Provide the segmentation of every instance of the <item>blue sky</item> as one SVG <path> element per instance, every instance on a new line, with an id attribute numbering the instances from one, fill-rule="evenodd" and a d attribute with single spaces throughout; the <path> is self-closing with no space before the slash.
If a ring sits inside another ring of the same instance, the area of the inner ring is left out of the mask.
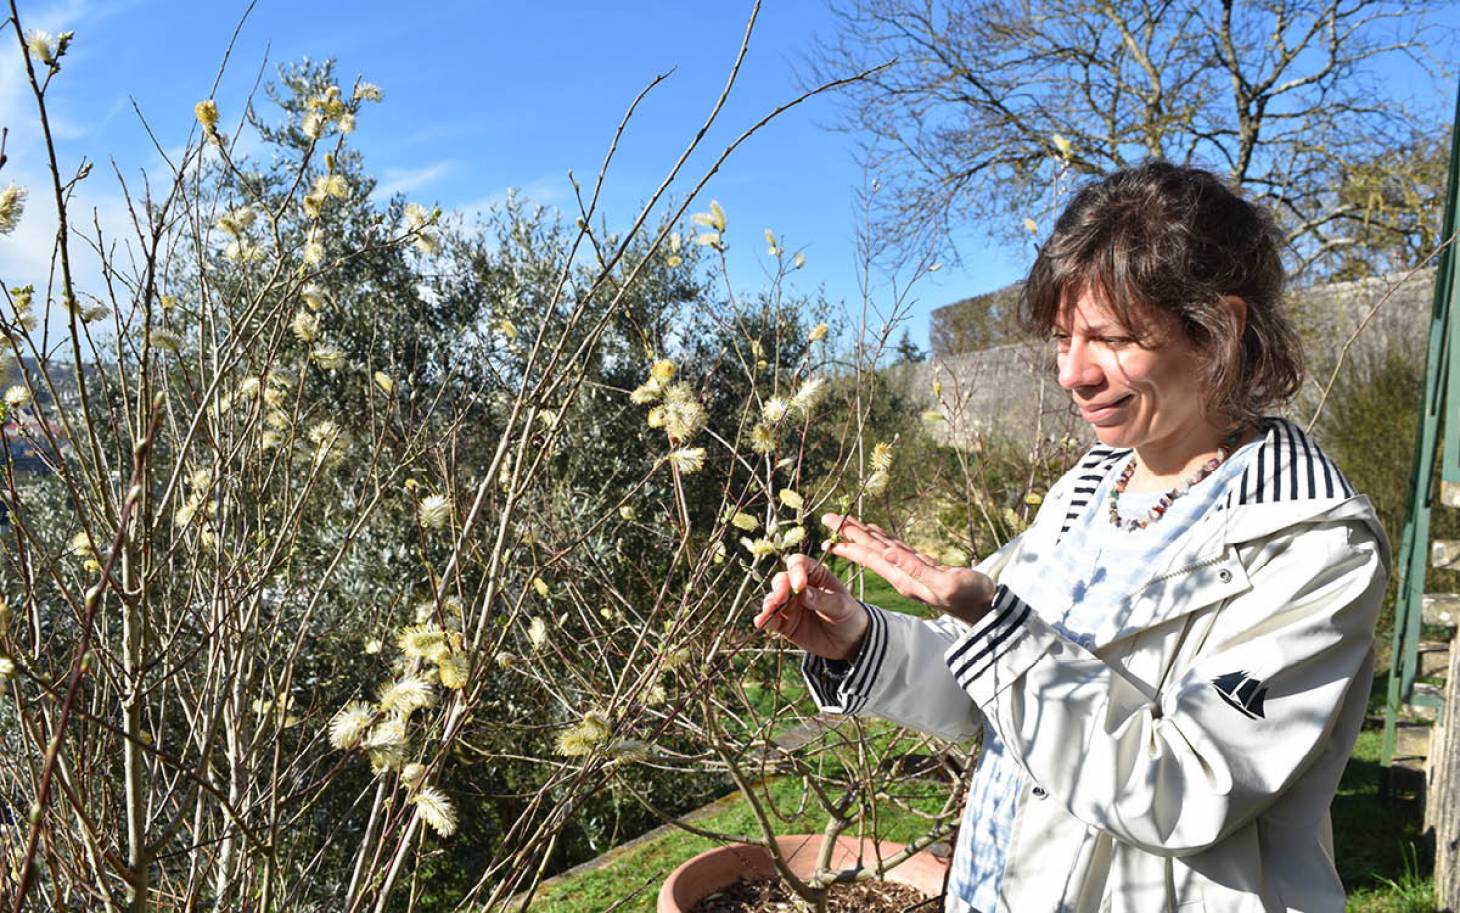
<path id="1" fill-rule="evenodd" d="M 708 113 L 741 40 L 751 3 L 555 0 L 536 2 L 333 3 L 261 0 L 245 24 L 216 97 L 226 122 L 236 116 L 262 67 L 270 78 L 277 63 L 334 56 L 342 82 L 360 75 L 385 89 L 385 104 L 367 111 L 353 140 L 385 188 L 468 214 L 486 208 L 512 188 L 548 205 L 569 205 L 568 169 L 586 183 L 596 174 L 609 140 L 630 99 L 656 74 L 676 70 L 647 100 L 610 171 L 604 209 L 612 226 L 624 226 Z M 50 99 L 63 158 L 73 164 L 84 154 L 99 164 L 80 197 L 115 225 L 121 202 L 107 160 L 133 178 L 159 164 L 132 104 L 141 109 L 164 148 L 179 148 L 193 126 L 192 104 L 206 96 L 244 4 L 169 0 L 65 0 L 20 5 L 26 26 L 78 33 Z M 793 248 L 805 248 L 808 266 L 794 277 L 803 292 L 822 288 L 833 301 L 860 302 L 855 234 L 858 221 L 856 192 L 865 182 L 855 160 L 855 137 L 824 128 L 837 117 L 829 98 L 797 108 L 742 147 L 708 187 L 729 213 L 732 275 L 743 293 L 764 284 L 762 228 L 771 227 Z M 734 135 L 800 90 L 796 74 L 817 35 L 829 35 L 833 24 L 822 0 L 771 0 L 762 11 L 736 91 L 688 174 L 696 176 Z M 964 265 L 919 278 L 907 326 L 916 342 L 926 345 L 928 311 L 952 300 L 1002 286 L 1021 275 L 1033 250 L 987 248 L 972 225 L 963 245 Z M 43 165 L 32 125 L 34 106 L 21 87 L 14 44 L 0 52 L 0 123 L 12 126 L 7 177 L 43 191 Z M 44 216 L 30 217 L 20 233 L 0 240 L 0 281 L 42 283 L 49 240 Z M 33 193 L 32 211 L 44 209 L 44 198 Z M 885 306 L 889 295 L 879 287 L 875 299 Z"/>

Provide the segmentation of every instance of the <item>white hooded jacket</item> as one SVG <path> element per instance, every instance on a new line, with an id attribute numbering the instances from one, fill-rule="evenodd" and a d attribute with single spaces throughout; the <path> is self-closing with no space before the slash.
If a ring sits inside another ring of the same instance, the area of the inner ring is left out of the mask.
<path id="1" fill-rule="evenodd" d="M 1373 630 L 1390 569 L 1389 547 L 1367 497 L 1356 495 L 1326 456 L 1292 423 L 1272 418 L 1264 441 L 1228 494 L 1167 553 L 1175 556 L 1113 607 L 1088 651 L 1046 624 L 1060 609 L 1026 605 L 1020 587 L 1053 553 L 1060 534 L 1087 506 L 1094 481 L 1129 452 L 1096 447 L 1049 491 L 1031 528 L 978 566 L 999 584 L 992 609 L 972 628 L 952 619 L 925 620 L 869 608 L 870 626 L 860 654 L 845 674 L 832 674 L 823 660 L 809 656 L 803 668 L 818 704 L 827 712 L 868 713 L 952 740 L 971 738 L 987 720 L 1028 774 L 1017 808 L 1001 889 L 999 913 L 1107 913 L 1292 911 L 1340 913 L 1345 895 L 1334 866 L 1328 809 L 1364 718 L 1374 661 Z"/>

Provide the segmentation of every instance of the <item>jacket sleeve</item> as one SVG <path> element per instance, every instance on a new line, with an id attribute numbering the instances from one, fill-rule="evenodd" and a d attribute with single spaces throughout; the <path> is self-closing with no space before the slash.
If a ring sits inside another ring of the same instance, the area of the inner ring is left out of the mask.
<path id="1" fill-rule="evenodd" d="M 1154 693 L 1056 631 L 1008 585 L 999 586 L 993 609 L 945 652 L 950 671 L 1037 783 L 1082 821 L 1154 854 L 1176 856 L 1202 851 L 1247 822 L 1280 796 L 1326 748 L 1340 716 L 1351 722 L 1367 700 L 1374 625 L 1387 579 L 1387 548 L 1362 521 L 1318 523 L 1265 545 L 1246 571 L 1231 546 L 1222 575 L 1244 575 L 1246 585 L 1219 606 L 1194 656 Z"/>
<path id="2" fill-rule="evenodd" d="M 849 662 L 830 661 L 807 653 L 801 667 L 811 693 L 821 712 L 855 715 L 866 713 L 953 741 L 968 738 L 982 729 L 982 719 L 973 703 L 949 673 L 941 658 L 967 627 L 950 618 L 926 620 L 891 612 L 863 603 L 870 623 L 859 654 Z"/>
<path id="3" fill-rule="evenodd" d="M 862 603 L 869 616 L 869 627 L 858 655 L 852 661 L 831 661 L 808 654 L 803 658 L 802 673 L 821 712 L 852 715 L 869 714 L 953 741 L 966 739 L 983 730 L 983 717 L 949 672 L 941 657 L 968 631 L 968 626 L 948 616 L 923 620 Z M 1018 536 L 978 564 L 977 569 L 996 580 L 1018 545 Z"/>

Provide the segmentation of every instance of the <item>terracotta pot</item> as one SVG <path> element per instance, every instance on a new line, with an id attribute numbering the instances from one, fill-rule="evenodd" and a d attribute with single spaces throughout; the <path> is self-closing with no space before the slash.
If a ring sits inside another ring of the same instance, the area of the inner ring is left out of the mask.
<path id="1" fill-rule="evenodd" d="M 662 885 L 657 904 L 657 913 L 683 913 L 708 896 L 727 887 L 742 877 L 778 878 L 778 874 L 767 851 L 760 847 L 743 844 L 731 844 L 701 853 L 676 868 Z M 908 885 L 931 898 L 943 890 L 947 863 L 927 852 L 920 852 L 887 873 L 886 880 Z M 844 836 L 838 838 L 830 863 L 833 870 L 855 866 L 859 857 L 871 863 L 879 856 L 885 858 L 903 849 L 903 844 Z M 820 834 L 777 837 L 777 842 L 792 871 L 800 877 L 807 877 L 813 871 L 823 838 Z"/>

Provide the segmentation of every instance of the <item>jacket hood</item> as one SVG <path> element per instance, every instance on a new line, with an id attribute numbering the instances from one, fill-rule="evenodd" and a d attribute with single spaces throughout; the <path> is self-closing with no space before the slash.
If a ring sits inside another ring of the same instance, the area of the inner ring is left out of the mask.
<path id="1" fill-rule="evenodd" d="M 1224 500 L 1218 506 L 1212 520 L 1220 524 L 1221 535 L 1209 541 L 1211 549 L 1267 537 L 1287 527 L 1318 520 L 1362 520 L 1381 541 L 1389 542 L 1367 497 L 1359 495 L 1333 461 L 1297 424 L 1283 418 L 1269 417 L 1261 421 L 1262 441 Z M 1097 445 L 1084 454 L 1072 472 L 1066 501 L 1054 509 L 1064 509 L 1060 536 L 1076 521 L 1113 465 L 1129 457 L 1130 449 Z"/>
<path id="2" fill-rule="evenodd" d="M 1317 444 L 1292 421 L 1269 417 L 1262 422 L 1263 437 L 1238 478 L 1230 483 L 1229 492 L 1152 568 L 1151 582 L 1189 571 L 1202 585 L 1206 602 L 1239 592 L 1249 585 L 1233 546 L 1264 540 L 1308 524 L 1349 521 L 1363 522 L 1378 543 L 1386 570 L 1390 564 L 1388 540 L 1367 497 L 1359 494 Z M 1060 535 L 1075 523 L 1107 474 L 1129 457 L 1130 450 L 1097 446 L 1082 457 L 1051 507 L 1052 516 L 1025 546 L 1037 555 L 1055 547 Z M 1200 606 L 1200 599 L 1141 600 L 1141 613 L 1115 612 L 1094 636 L 1095 645 L 1108 644 Z"/>
<path id="3" fill-rule="evenodd" d="M 1264 419 L 1265 436 L 1219 509 L 1225 517 L 1225 543 L 1235 544 L 1267 536 L 1292 525 L 1319 520 L 1361 520 L 1369 526 L 1381 541 L 1388 541 L 1368 498 L 1359 494 L 1320 446 L 1295 423 L 1281 418 Z"/>

